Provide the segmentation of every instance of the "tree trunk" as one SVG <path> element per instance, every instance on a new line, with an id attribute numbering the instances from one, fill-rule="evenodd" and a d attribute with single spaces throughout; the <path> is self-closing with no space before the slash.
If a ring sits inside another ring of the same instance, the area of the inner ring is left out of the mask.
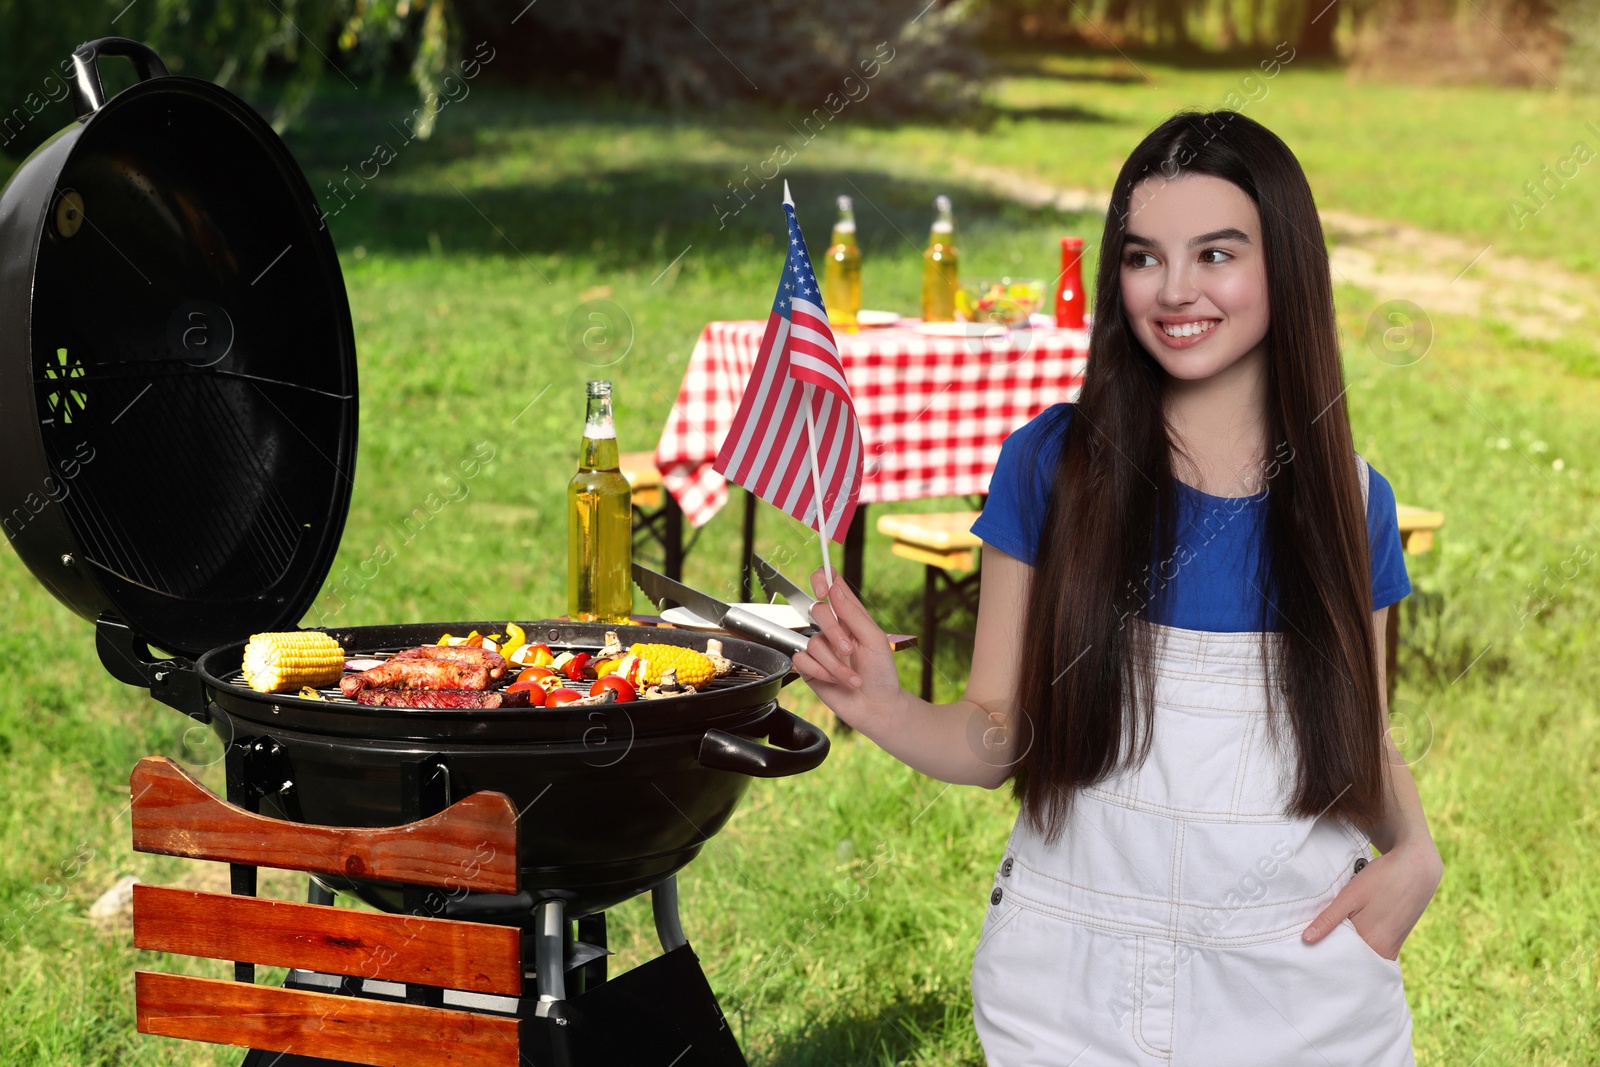
<path id="1" fill-rule="evenodd" d="M 1255 45 L 1263 46 L 1267 43 L 1264 23 L 1265 19 L 1266 7 L 1264 0 L 1250 0 L 1245 33 L 1245 38 Z"/>
<path id="2" fill-rule="evenodd" d="M 1335 59 L 1334 34 L 1342 10 L 1338 0 L 1309 0 L 1303 17 L 1306 21 L 1302 24 L 1297 49 L 1299 56 L 1316 59 Z"/>
<path id="3" fill-rule="evenodd" d="M 1128 24 L 1131 6 L 1130 0 L 1110 0 L 1105 13 L 1104 20 L 1105 24 L 1116 28 L 1124 42 L 1129 38 L 1129 28 Z"/>
<path id="4" fill-rule="evenodd" d="M 1159 39 L 1164 44 L 1179 47 L 1187 47 L 1191 43 L 1187 28 L 1185 5 L 1183 0 L 1158 0 L 1157 13 Z"/>

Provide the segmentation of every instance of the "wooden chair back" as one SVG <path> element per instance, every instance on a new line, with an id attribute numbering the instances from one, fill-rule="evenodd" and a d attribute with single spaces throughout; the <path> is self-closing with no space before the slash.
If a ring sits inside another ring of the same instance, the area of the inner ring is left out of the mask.
<path id="1" fill-rule="evenodd" d="M 441 1006 L 444 988 L 518 998 L 522 992 L 521 934 L 517 928 L 418 915 L 378 914 L 316 904 L 267 900 L 238 892 L 227 894 L 138 884 L 134 892 L 134 935 L 137 948 L 236 962 L 239 980 L 229 981 L 147 971 L 136 974 L 137 1026 L 141 1033 L 240 1046 L 271 1052 L 368 1065 L 447 1064 L 463 1067 L 515 1067 L 519 1062 L 519 1023 L 514 1016 Z M 131 777 L 133 842 L 136 851 L 441 889 L 513 894 L 517 891 L 516 810 L 504 793 L 477 792 L 430 818 L 397 827 L 365 829 L 315 826 L 278 820 L 245 810 L 216 796 L 168 758 L 152 757 L 140 761 Z M 257 963 L 344 977 L 338 988 L 354 993 L 368 980 L 406 984 L 407 1002 L 254 984 L 251 976 Z"/>

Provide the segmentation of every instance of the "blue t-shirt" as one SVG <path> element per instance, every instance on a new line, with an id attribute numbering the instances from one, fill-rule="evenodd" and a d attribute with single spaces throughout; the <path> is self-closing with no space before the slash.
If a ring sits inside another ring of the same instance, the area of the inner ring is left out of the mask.
<path id="1" fill-rule="evenodd" d="M 1217 497 L 1178 481 L 1179 510 L 1174 558 L 1183 564 L 1154 569 L 1169 581 L 1161 596 L 1151 599 L 1160 616 L 1151 620 L 1182 629 L 1217 632 L 1252 632 L 1260 627 L 1260 594 L 1254 588 L 1266 509 L 1266 493 L 1240 498 Z M 1063 403 L 1052 406 L 1006 438 L 991 479 L 988 500 L 971 530 L 985 542 L 1026 563 L 1034 563 L 1056 463 L 1075 406 Z M 1370 466 L 1367 523 L 1371 551 L 1373 609 L 1390 606 L 1410 593 L 1411 587 L 1404 563 L 1393 491 L 1386 479 Z"/>

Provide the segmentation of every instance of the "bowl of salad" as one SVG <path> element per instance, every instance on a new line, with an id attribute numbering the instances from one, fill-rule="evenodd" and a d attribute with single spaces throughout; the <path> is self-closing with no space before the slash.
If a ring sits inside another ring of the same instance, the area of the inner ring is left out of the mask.
<path id="1" fill-rule="evenodd" d="M 956 294 L 955 313 L 959 321 L 997 324 L 1011 327 L 1019 327 L 1027 324 L 1030 315 L 1043 307 L 1046 284 L 1042 279 L 1017 279 L 1003 277 L 997 280 L 980 280 L 969 285 L 964 283 Z"/>

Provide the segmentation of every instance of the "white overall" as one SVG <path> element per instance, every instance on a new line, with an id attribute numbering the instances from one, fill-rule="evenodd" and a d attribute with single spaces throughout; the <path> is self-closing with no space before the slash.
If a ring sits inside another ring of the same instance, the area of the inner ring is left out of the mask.
<path id="1" fill-rule="evenodd" d="M 1340 817 L 1292 818 L 1285 814 L 1296 761 L 1268 737 L 1260 634 L 1193 631 L 1133 620 L 1151 629 L 1156 641 L 1154 729 L 1148 760 L 1078 793 L 1071 822 L 1051 845 L 1018 820 L 998 865 L 971 975 L 975 1023 L 989 1067 L 1094 1067 L 1135 1064 L 1180 1067 L 1387 1067 L 1413 1064 L 1411 1021 L 1399 964 L 1376 953 L 1347 919 L 1313 945 L 1300 934 L 1372 855 L 1368 837 Z M 1282 745 L 1293 749 L 1292 730 L 1282 723 Z"/>

